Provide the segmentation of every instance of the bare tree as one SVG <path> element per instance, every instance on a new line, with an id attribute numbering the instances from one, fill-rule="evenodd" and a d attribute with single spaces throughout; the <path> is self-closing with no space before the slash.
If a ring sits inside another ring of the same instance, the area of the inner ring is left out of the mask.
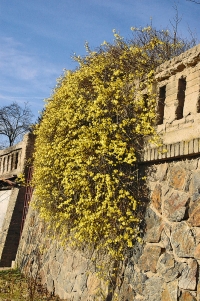
<path id="1" fill-rule="evenodd" d="M 15 101 L 11 105 L 7 106 L 0 107 L 0 135 L 3 135 L 7 137 L 9 141 L 9 146 L 12 146 L 16 140 L 18 138 L 30 130 L 31 120 L 33 116 L 29 107 L 28 108 L 28 103 L 24 103 L 24 107 L 19 106 Z"/>

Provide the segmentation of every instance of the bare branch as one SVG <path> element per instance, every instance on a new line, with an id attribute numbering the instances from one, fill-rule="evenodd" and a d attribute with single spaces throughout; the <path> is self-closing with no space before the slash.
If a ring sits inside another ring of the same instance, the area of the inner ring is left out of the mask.
<path id="1" fill-rule="evenodd" d="M 192 0 L 187 0 L 185 1 L 193 2 L 197 4 L 200 4 L 200 1 Z"/>
<path id="2" fill-rule="evenodd" d="M 11 105 L 2 107 L 0 109 L 0 135 L 3 135 L 7 137 L 9 141 L 9 146 L 12 146 L 18 137 L 22 136 L 22 135 L 30 130 L 31 120 L 33 116 L 27 103 L 25 103 L 23 108 L 19 106 L 15 101 Z"/>
<path id="3" fill-rule="evenodd" d="M 170 23 L 173 29 L 173 36 L 174 34 L 173 38 L 174 42 L 173 40 L 174 46 L 177 42 L 178 28 L 179 23 L 181 22 L 182 18 L 180 17 L 179 16 L 178 8 L 176 4 L 174 4 L 173 8 L 175 11 L 175 17 L 173 19 L 173 23 L 170 19 Z"/>

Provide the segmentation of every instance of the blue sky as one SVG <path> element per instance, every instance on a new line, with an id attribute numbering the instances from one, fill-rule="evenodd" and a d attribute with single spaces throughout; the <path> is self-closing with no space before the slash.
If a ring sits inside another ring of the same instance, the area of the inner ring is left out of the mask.
<path id="1" fill-rule="evenodd" d="M 199 22 L 200 5 L 195 4 L 186 0 L 181 0 L 174 2 L 174 0 L 0 0 L 0 106 L 8 105 L 15 101 L 21 105 L 28 101 L 36 119 L 39 110 L 40 112 L 44 105 L 44 99 L 49 97 L 56 84 L 56 79 L 63 73 L 63 69 L 75 69 L 75 64 L 70 57 L 75 53 L 81 55 L 85 54 L 84 44 L 87 40 L 92 48 L 99 46 L 105 40 L 113 42 L 113 28 L 127 39 L 131 36 L 131 32 L 130 27 L 136 27 L 145 26 L 150 23 L 150 19 L 152 18 L 153 25 L 159 29 L 170 27 L 170 19 L 172 22 L 175 15 L 174 5 L 177 5 L 179 14 L 182 20 L 179 26 L 179 31 L 182 36 L 188 35 L 188 26 L 196 35 L 199 42 L 200 38 L 200 31 L 198 31 Z"/>

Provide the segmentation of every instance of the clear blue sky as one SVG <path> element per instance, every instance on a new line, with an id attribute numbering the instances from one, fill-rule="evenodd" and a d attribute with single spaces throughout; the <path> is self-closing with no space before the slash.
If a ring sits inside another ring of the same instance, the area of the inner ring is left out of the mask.
<path id="1" fill-rule="evenodd" d="M 175 15 L 174 4 L 174 0 L 0 0 L 0 106 L 7 105 L 15 101 L 21 105 L 25 102 L 28 101 L 36 119 L 39 110 L 40 112 L 44 105 L 44 99 L 49 97 L 56 83 L 56 78 L 60 76 L 64 69 L 74 69 L 76 64 L 72 61 L 71 57 L 74 52 L 81 55 L 85 54 L 84 44 L 87 40 L 92 48 L 99 46 L 105 40 L 112 42 L 114 29 L 127 39 L 131 36 L 130 26 L 136 27 L 145 26 L 150 23 L 150 19 L 152 18 L 154 26 L 160 29 L 170 27 L 170 19 L 172 22 Z M 200 6 L 186 0 L 180 0 L 176 2 L 178 8 L 179 14 L 182 20 L 179 26 L 179 31 L 182 36 L 188 35 L 188 26 L 191 31 L 196 33 L 198 40 L 200 40 L 199 22 Z"/>

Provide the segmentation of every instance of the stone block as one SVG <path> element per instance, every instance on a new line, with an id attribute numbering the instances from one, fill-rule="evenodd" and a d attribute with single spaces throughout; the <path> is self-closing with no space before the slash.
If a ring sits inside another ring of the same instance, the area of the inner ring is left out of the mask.
<path id="1" fill-rule="evenodd" d="M 63 275 L 63 281 L 62 279 L 63 284 L 63 289 L 68 293 L 70 293 L 71 292 L 73 288 L 75 283 L 76 273 L 72 272 L 67 272 L 69 273 L 62 273 L 61 276 L 59 274 L 58 282 L 61 283 L 60 281 L 61 279 L 60 279 Z"/>
<path id="2" fill-rule="evenodd" d="M 174 165 L 176 166 L 172 167 L 169 176 L 169 185 L 175 189 L 180 190 L 182 190 L 185 184 L 186 174 L 187 174 L 185 169 L 182 166 L 178 165 Z"/>
<path id="3" fill-rule="evenodd" d="M 83 274 L 78 274 L 75 279 L 75 283 L 73 287 L 73 292 L 78 292 L 82 293 L 85 289 L 87 285 L 86 286 L 87 282 L 87 277 L 88 277 L 86 273 L 81 273 Z"/>
<path id="4" fill-rule="evenodd" d="M 199 92 L 199 84 L 195 84 L 197 85 L 193 85 L 192 87 L 187 87 L 185 92 L 186 96 L 187 96 L 196 92 Z"/>
<path id="5" fill-rule="evenodd" d="M 135 291 L 135 287 L 132 287 L 131 285 L 124 282 L 123 282 L 120 288 L 120 292 L 117 295 L 117 299 L 120 300 L 125 300 L 127 301 L 138 300 L 134 297 L 136 296 Z M 83 299 L 81 295 L 81 300 L 83 301 L 87 300 L 87 296 Z M 104 296 L 106 297 L 102 300 L 107 300 L 109 299 L 108 296 Z"/>
<path id="6" fill-rule="evenodd" d="M 171 252 L 172 250 L 172 248 L 170 240 L 170 226 L 166 224 L 165 224 L 164 228 L 161 234 L 161 240 L 162 246 L 167 252 Z"/>
<path id="7" fill-rule="evenodd" d="M 172 194 L 167 197 L 164 201 L 163 210 L 163 214 L 168 220 L 176 222 L 183 220 L 184 216 L 185 216 L 186 208 L 188 202 L 190 198 L 189 197 L 186 193 L 172 192 Z"/>
<path id="8" fill-rule="evenodd" d="M 162 163 L 164 164 L 159 164 L 157 168 L 156 177 L 157 180 L 159 180 L 159 182 L 162 182 L 166 177 L 168 169 L 168 163 Z"/>
<path id="9" fill-rule="evenodd" d="M 194 115 L 192 114 L 190 114 L 185 117 L 185 121 L 186 123 L 190 123 L 190 124 L 194 123 Z"/>
<path id="10" fill-rule="evenodd" d="M 48 273 L 47 279 L 47 283 L 46 284 L 48 292 L 53 293 L 54 293 L 55 288 L 54 285 L 54 281 L 51 275 L 49 274 Z"/>
<path id="11" fill-rule="evenodd" d="M 159 133 L 163 133 L 161 132 L 165 131 L 165 129 L 166 125 L 164 124 L 159 125 L 157 127 L 157 132 Z"/>
<path id="12" fill-rule="evenodd" d="M 152 246 L 148 245 L 146 246 L 145 247 L 143 253 L 141 257 L 138 262 L 138 266 L 142 271 L 146 272 L 150 271 L 154 273 L 156 272 L 156 269 L 157 263 L 161 253 L 161 247 L 157 246 Z"/>
<path id="13" fill-rule="evenodd" d="M 133 286 L 136 293 L 142 295 L 145 288 L 145 282 L 146 282 L 148 278 L 147 277 L 144 273 L 136 271 L 135 272 L 133 278 L 131 282 L 132 286 Z"/>
<path id="14" fill-rule="evenodd" d="M 199 72 L 196 68 L 195 70 L 192 70 L 192 72 L 188 73 L 187 78 L 188 85 L 189 84 L 193 81 L 195 80 L 198 81 L 199 77 Z"/>
<path id="15" fill-rule="evenodd" d="M 200 244 L 199 244 L 195 247 L 194 254 L 194 258 L 198 260 L 200 260 Z"/>
<path id="16" fill-rule="evenodd" d="M 167 85 L 166 94 L 166 98 L 167 98 L 172 95 L 176 95 L 177 97 L 177 91 L 178 85 L 173 82 L 174 83 L 168 84 Z"/>
<path id="17" fill-rule="evenodd" d="M 178 281 L 176 280 L 177 281 L 170 282 L 166 284 L 166 282 L 163 287 L 163 288 L 161 301 L 178 301 Z"/>
<path id="18" fill-rule="evenodd" d="M 172 253 L 166 253 L 165 251 L 165 253 L 161 255 L 158 261 L 157 266 L 157 272 L 158 272 L 160 276 L 164 278 L 165 282 L 170 282 L 174 280 L 178 277 L 180 273 L 184 268 L 184 264 L 176 262 Z"/>
<path id="19" fill-rule="evenodd" d="M 197 286 L 197 301 L 200 301 L 200 283 L 198 283 Z"/>
<path id="20" fill-rule="evenodd" d="M 150 277 L 145 283 L 145 287 L 144 292 L 145 300 L 152 301 L 160 301 L 162 297 L 162 292 L 163 288 L 162 287 L 163 283 L 163 279 L 159 277 Z"/>
<path id="21" fill-rule="evenodd" d="M 176 255 L 180 257 L 194 257 L 195 241 L 194 235 L 191 229 L 187 224 L 186 222 L 182 221 L 174 226 L 172 230 L 171 237 L 171 241 L 172 247 Z"/>
<path id="22" fill-rule="evenodd" d="M 187 266 L 185 268 L 182 272 L 181 276 L 179 279 L 179 287 L 186 290 L 194 290 L 196 289 L 197 281 L 197 261 L 189 258 Z"/>
<path id="23" fill-rule="evenodd" d="M 148 208 L 146 212 L 145 218 L 146 224 L 146 232 L 144 238 L 145 241 L 148 242 L 159 242 L 161 234 L 163 228 L 162 219 L 158 216 L 156 214 L 151 208 Z"/>
<path id="24" fill-rule="evenodd" d="M 57 279 L 57 278 L 59 274 L 61 269 L 61 265 L 54 259 L 50 261 L 49 266 L 50 272 L 53 278 L 53 279 Z"/>
<path id="25" fill-rule="evenodd" d="M 194 73 L 192 73 L 193 77 L 192 75 L 190 79 L 187 78 L 187 86 L 190 88 L 196 85 L 199 85 L 200 84 L 199 80 L 199 76 L 198 72 L 196 72 L 196 76 L 194 76 Z"/>
<path id="26" fill-rule="evenodd" d="M 191 196 L 191 199 L 194 201 L 198 199 L 199 199 L 200 195 L 200 170 L 195 170 L 197 171 L 193 171 L 191 180 L 189 188 L 189 192 Z"/>
<path id="27" fill-rule="evenodd" d="M 166 107 L 168 112 L 169 114 L 169 112 L 172 108 L 173 105 L 177 99 L 177 90 L 175 93 L 168 95 L 168 96 L 166 100 L 166 104 L 167 106 Z"/>
<path id="28" fill-rule="evenodd" d="M 193 206 L 195 207 L 191 209 L 189 217 L 188 222 L 191 226 L 196 227 L 200 226 L 200 204 L 196 205 L 198 206 Z"/>
<path id="29" fill-rule="evenodd" d="M 197 299 L 188 291 L 184 291 L 183 293 L 182 291 L 181 297 L 178 299 L 181 301 L 197 301 Z"/>
<path id="30" fill-rule="evenodd" d="M 160 184 L 157 184 L 155 187 L 151 197 L 152 205 L 153 205 L 155 209 L 159 211 L 160 214 L 161 212 L 161 204 L 162 192 L 162 188 Z"/>
<path id="31" fill-rule="evenodd" d="M 96 295 L 100 286 L 101 286 L 101 282 L 100 278 L 98 278 L 96 274 L 89 273 L 87 281 L 87 285 L 89 292 L 88 290 L 88 295 Z"/>

